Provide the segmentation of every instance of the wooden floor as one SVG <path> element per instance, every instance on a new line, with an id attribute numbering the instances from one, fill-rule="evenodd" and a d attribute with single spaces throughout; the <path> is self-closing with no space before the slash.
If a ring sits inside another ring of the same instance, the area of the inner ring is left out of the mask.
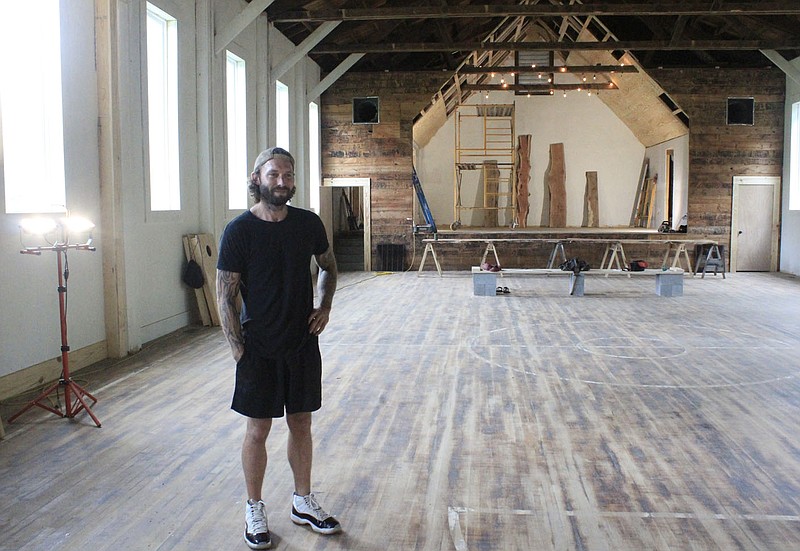
<path id="1" fill-rule="evenodd" d="M 264 492 L 276 549 L 286 550 L 705 550 L 800 550 L 800 279 L 771 274 L 731 274 L 727 277 L 686 278 L 683 297 L 656 297 L 651 279 L 590 278 L 584 297 L 567 297 L 564 278 L 505 278 L 510 295 L 475 298 L 469 273 L 377 275 L 359 272 L 342 276 L 331 324 L 321 339 L 326 372 L 324 406 L 315 416 L 315 465 L 312 483 L 321 502 L 342 521 L 345 533 L 325 538 L 289 521 L 291 478 L 285 457 L 286 424 L 277 422 L 270 440 L 271 461 Z M 160 340 L 120 363 L 105 362 L 76 376 L 100 399 L 94 410 L 103 426 L 97 429 L 85 413 L 70 421 L 37 409 L 7 427 L 7 438 L 0 443 L 0 550 L 247 550 L 242 538 L 244 489 L 238 460 L 244 421 L 229 409 L 234 366 L 219 329 L 191 328 Z M 2 404 L 3 419 L 23 404 Z"/>

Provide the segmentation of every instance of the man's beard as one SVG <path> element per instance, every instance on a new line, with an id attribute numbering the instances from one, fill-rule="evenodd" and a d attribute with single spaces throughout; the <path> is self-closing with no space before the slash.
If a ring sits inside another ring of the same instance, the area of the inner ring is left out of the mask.
<path id="1" fill-rule="evenodd" d="M 273 188 L 271 189 L 267 186 L 262 184 L 260 187 L 261 197 L 266 203 L 275 206 L 283 206 L 295 195 L 296 187 L 288 188 Z M 287 190 L 289 194 L 278 196 L 273 192 L 277 189 Z"/>

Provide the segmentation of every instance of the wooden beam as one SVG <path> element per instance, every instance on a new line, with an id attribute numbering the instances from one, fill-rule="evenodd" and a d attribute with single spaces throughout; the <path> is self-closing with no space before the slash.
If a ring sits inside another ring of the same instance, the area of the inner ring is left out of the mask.
<path id="1" fill-rule="evenodd" d="M 779 53 L 773 50 L 761 50 L 761 53 L 771 61 L 789 77 L 793 79 L 796 83 L 800 84 L 800 70 L 787 60 Z"/>
<path id="2" fill-rule="evenodd" d="M 458 73 L 463 74 L 481 74 L 494 73 L 501 74 L 520 73 L 524 74 L 571 73 L 639 73 L 638 68 L 632 65 L 599 65 L 565 66 L 537 66 L 533 67 L 528 65 L 518 66 L 477 67 L 473 65 L 466 65 L 458 69 Z"/>
<path id="3" fill-rule="evenodd" d="M 466 91 L 509 91 L 539 93 L 554 90 L 564 91 L 579 90 L 586 90 L 609 91 L 618 90 L 618 87 L 613 82 L 601 83 L 555 83 L 531 84 L 461 84 L 461 90 Z"/>
<path id="4" fill-rule="evenodd" d="M 299 61 L 315 46 L 321 41 L 342 22 L 326 22 L 321 25 L 313 32 L 287 56 L 281 62 L 277 67 L 273 68 L 271 78 L 277 80 Z"/>
<path id="5" fill-rule="evenodd" d="M 473 42 L 439 43 L 377 43 L 373 44 L 357 43 L 336 45 L 332 44 L 314 49 L 314 54 L 337 54 L 353 52 L 376 53 L 427 52 L 460 51 L 464 52 L 483 51 L 534 51 L 538 50 L 567 51 L 593 51 L 604 50 L 608 51 L 621 50 L 649 51 L 746 50 L 773 50 L 800 49 L 800 37 L 785 41 L 763 40 L 695 40 L 671 42 L 670 40 L 586 42 Z"/>
<path id="6" fill-rule="evenodd" d="M 122 193 L 123 183 L 121 129 L 121 103 L 119 97 L 119 74 L 117 68 L 119 37 L 117 23 L 117 2 L 113 0 L 97 0 L 95 4 L 95 32 L 98 102 L 98 125 L 101 214 L 103 287 L 105 328 L 108 357 L 121 358 L 128 354 L 129 338 L 127 319 L 127 298 L 125 269 Z"/>
<path id="7" fill-rule="evenodd" d="M 669 2 L 662 1 L 625 4 L 614 3 L 570 4 L 556 5 L 550 4 L 496 5 L 492 4 L 457 6 L 418 6 L 383 8 L 369 8 L 286 11 L 270 19 L 274 22 L 293 23 L 306 23 L 312 21 L 372 21 L 397 19 L 507 17 L 512 16 L 527 17 L 647 16 L 732 16 L 755 15 L 785 15 L 800 14 L 800 4 L 792 0 L 775 0 L 754 2 L 726 2 L 723 6 L 718 2 L 699 1 Z"/>
<path id="8" fill-rule="evenodd" d="M 215 35 L 214 40 L 214 50 L 216 54 L 220 54 L 229 44 L 267 8 L 272 4 L 274 0 L 252 0 L 249 4 Z"/>
<path id="9" fill-rule="evenodd" d="M 317 98 L 343 75 L 357 62 L 365 55 L 362 53 L 355 53 L 350 55 L 342 62 L 317 85 L 308 93 L 306 99 L 308 103 Z"/>

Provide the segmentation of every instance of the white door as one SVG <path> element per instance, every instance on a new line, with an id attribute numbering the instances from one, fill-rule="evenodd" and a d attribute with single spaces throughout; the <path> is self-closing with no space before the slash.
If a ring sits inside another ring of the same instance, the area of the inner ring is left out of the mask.
<path id="1" fill-rule="evenodd" d="M 772 177 L 735 177 L 734 182 L 734 209 L 732 225 L 731 266 L 732 271 L 772 271 L 776 269 L 777 261 L 777 249 L 778 207 L 780 178 Z"/>

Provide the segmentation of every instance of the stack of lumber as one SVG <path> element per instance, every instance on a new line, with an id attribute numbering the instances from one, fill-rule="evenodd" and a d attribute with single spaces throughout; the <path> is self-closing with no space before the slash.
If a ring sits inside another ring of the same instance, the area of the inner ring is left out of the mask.
<path id="1" fill-rule="evenodd" d="M 184 251 L 187 261 L 194 260 L 202 269 L 204 283 L 202 288 L 194 289 L 201 320 L 204 326 L 219 326 L 220 322 L 216 298 L 216 273 L 217 253 L 216 242 L 213 236 L 209 234 L 191 234 L 183 236 Z"/>

